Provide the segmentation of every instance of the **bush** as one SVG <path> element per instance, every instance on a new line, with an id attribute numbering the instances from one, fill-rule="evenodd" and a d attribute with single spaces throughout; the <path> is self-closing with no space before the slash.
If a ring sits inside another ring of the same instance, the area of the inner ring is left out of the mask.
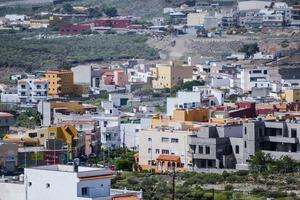
<path id="1" fill-rule="evenodd" d="M 233 185 L 225 185 L 225 190 L 228 191 L 232 191 L 234 189 Z"/>

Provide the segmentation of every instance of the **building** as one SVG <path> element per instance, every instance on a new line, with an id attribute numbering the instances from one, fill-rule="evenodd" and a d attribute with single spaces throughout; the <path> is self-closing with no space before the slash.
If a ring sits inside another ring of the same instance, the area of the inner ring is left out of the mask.
<path id="1" fill-rule="evenodd" d="M 284 92 L 283 96 L 285 101 L 289 103 L 295 102 L 299 102 L 300 100 L 300 89 L 298 88 L 292 88 L 294 89 L 289 89 Z"/>
<path id="2" fill-rule="evenodd" d="M 129 28 L 127 27 L 131 24 L 131 20 L 126 18 L 105 18 L 101 19 L 98 19 L 93 21 L 93 28 L 96 29 L 102 27 L 120 28 Z"/>
<path id="3" fill-rule="evenodd" d="M 241 88 L 245 93 L 251 91 L 252 87 L 265 88 L 271 88 L 272 86 L 272 82 L 277 80 L 280 81 L 282 77 L 278 76 L 273 76 L 275 75 L 279 75 L 278 70 L 277 68 L 263 67 L 256 67 L 254 68 L 246 68 L 242 69 L 240 79 L 241 77 Z"/>
<path id="4" fill-rule="evenodd" d="M 196 171 L 205 171 L 209 168 L 220 169 L 235 169 L 237 163 L 242 163 L 243 147 L 242 145 L 243 137 L 242 131 L 243 129 L 242 121 L 235 120 L 231 119 L 218 119 L 214 118 L 216 119 L 211 119 L 209 124 L 200 126 L 199 131 L 195 134 L 188 137 L 188 143 L 189 147 L 188 152 L 189 157 L 192 157 L 192 161 L 189 166 L 191 170 Z"/>
<path id="5" fill-rule="evenodd" d="M 28 78 L 29 79 L 24 79 L 18 80 L 18 94 L 20 101 L 22 104 L 26 104 L 37 103 L 41 101 L 46 101 L 48 98 L 49 83 L 48 80 L 44 79 Z"/>
<path id="6" fill-rule="evenodd" d="M 33 29 L 48 28 L 48 27 L 50 24 L 50 20 L 46 19 L 40 19 L 42 20 L 35 19 L 31 19 L 30 22 L 30 28 Z"/>
<path id="7" fill-rule="evenodd" d="M 176 62 L 173 62 L 169 65 L 159 64 L 154 68 L 150 68 L 153 80 L 152 81 L 152 87 L 155 89 L 159 89 L 170 88 L 186 79 L 192 79 L 193 75 L 193 67 L 191 66 L 186 66 Z"/>
<path id="8" fill-rule="evenodd" d="M 187 142 L 188 136 L 193 134 L 193 131 L 179 130 L 174 130 L 170 129 L 168 130 L 163 128 L 159 129 L 153 129 L 141 130 L 139 134 L 139 146 L 138 163 L 141 170 L 150 170 L 152 169 L 158 172 L 170 171 L 173 170 L 173 166 L 175 165 L 177 171 L 182 171 L 186 170 L 190 159 L 188 156 L 188 147 Z"/>
<path id="9" fill-rule="evenodd" d="M 11 172 L 15 170 L 17 166 L 18 158 L 18 148 L 17 144 L 12 143 L 3 141 L 0 141 L 0 170 L 3 172 Z"/>
<path id="10" fill-rule="evenodd" d="M 123 69 L 118 69 L 116 70 L 104 72 L 102 76 L 102 80 L 103 84 L 108 85 L 113 85 L 121 87 L 125 87 L 125 86 L 128 82 L 128 77 L 126 73 Z"/>
<path id="11" fill-rule="evenodd" d="M 94 113 L 97 111 L 97 107 L 92 105 L 84 104 L 82 102 L 78 101 L 71 101 L 67 102 L 39 102 L 38 107 L 38 112 L 42 114 L 42 125 L 44 126 L 48 126 L 65 120 L 64 117 L 67 116 L 74 114 L 79 114 L 81 115 L 89 113 Z"/>
<path id="12" fill-rule="evenodd" d="M 69 95 L 73 94 L 74 85 L 73 76 L 73 72 L 68 70 L 50 70 L 45 73 L 45 79 L 48 80 L 49 84 L 49 90 L 48 94 L 52 96 L 60 96 Z"/>
<path id="13" fill-rule="evenodd" d="M 67 25 L 62 25 L 59 30 L 60 34 L 63 35 L 73 35 L 80 34 L 86 32 L 90 32 L 91 30 L 91 25 L 89 24 L 65 24 Z"/>
<path id="14" fill-rule="evenodd" d="M 118 190 L 111 189 L 111 184 L 112 172 L 106 169 L 65 165 L 48 165 L 46 166 L 42 166 L 30 168 L 25 168 L 24 175 L 20 176 L 19 180 L 14 182 L 8 179 L 4 182 L 0 182 L 0 198 L 7 200 L 40 200 L 42 196 L 47 197 L 48 200 L 67 199 L 78 200 L 123 200 L 130 199 L 135 200 L 142 199 L 142 191 Z"/>
<path id="15" fill-rule="evenodd" d="M 207 11 L 203 11 L 199 12 L 193 13 L 188 13 L 187 16 L 187 26 L 200 26 L 204 24 L 204 20 L 205 16 L 209 15 L 208 14 Z"/>
<path id="16" fill-rule="evenodd" d="M 167 115 L 171 116 L 172 115 L 174 110 L 177 109 L 198 108 L 202 106 L 222 105 L 224 102 L 224 94 L 221 90 L 215 89 L 205 86 L 201 86 L 199 87 L 194 87 L 194 91 L 190 92 L 181 91 L 177 92 L 177 96 L 175 97 L 168 97 L 167 100 Z"/>
<path id="17" fill-rule="evenodd" d="M 253 120 L 243 124 L 243 131 L 244 149 L 243 162 L 245 163 L 254 155 L 256 151 L 261 150 L 262 152 L 270 154 L 272 158 L 278 159 L 282 156 L 288 156 L 296 160 L 300 160 L 299 141 L 300 126 L 298 118 L 284 118 L 280 119 L 279 116 L 275 116 L 273 120 L 267 120 L 259 119 Z"/>
<path id="18" fill-rule="evenodd" d="M 14 115 L 13 115 L 9 113 L 4 112 L 0 112 L 0 138 L 1 138 L 6 134 L 8 133 L 9 129 L 9 127 L 15 124 L 15 120 Z"/>

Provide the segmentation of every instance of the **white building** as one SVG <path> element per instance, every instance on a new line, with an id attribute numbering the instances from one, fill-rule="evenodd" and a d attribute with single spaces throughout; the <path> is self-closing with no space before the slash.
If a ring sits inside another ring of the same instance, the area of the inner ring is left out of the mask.
<path id="1" fill-rule="evenodd" d="M 230 80 L 229 78 L 218 76 L 220 77 L 213 77 L 211 80 L 211 87 L 216 88 L 230 88 Z"/>
<path id="2" fill-rule="evenodd" d="M 274 68 L 266 67 L 256 67 L 254 68 L 246 68 L 242 69 L 241 74 L 241 88 L 243 91 L 244 92 L 250 92 L 253 87 L 264 88 L 270 88 L 272 87 L 271 84 L 273 81 L 274 80 L 278 80 L 279 77 L 280 79 L 280 75 L 278 73 L 278 69 Z"/>
<path id="3" fill-rule="evenodd" d="M 151 126 L 151 118 L 143 118 L 139 120 L 141 121 L 136 122 L 132 121 L 128 123 L 122 123 L 120 124 L 121 138 L 121 143 L 125 145 L 128 148 L 134 150 L 138 150 L 139 148 L 139 134 L 141 130 L 145 129 L 149 129 Z"/>
<path id="4" fill-rule="evenodd" d="M 190 131 L 176 130 L 150 129 L 147 129 L 149 130 L 144 130 L 140 131 L 139 138 L 139 164 L 142 168 L 153 167 L 163 171 L 171 170 L 165 166 L 161 166 L 158 161 L 159 156 L 170 155 L 178 157 L 180 161 L 180 166 L 179 167 L 183 168 L 187 168 L 190 159 L 188 156 L 188 148 L 189 150 L 187 139 L 188 141 L 188 136 L 194 134 Z"/>
<path id="5" fill-rule="evenodd" d="M 213 89 L 207 86 L 194 86 L 192 92 L 179 91 L 176 97 L 168 97 L 167 100 L 167 115 L 172 116 L 174 110 L 180 108 L 196 108 L 202 106 L 222 105 L 224 102 L 224 95 L 223 91 L 217 89 Z"/>
<path id="6" fill-rule="evenodd" d="M 28 79 L 22 79 L 18 81 L 18 95 L 21 103 L 38 103 L 39 101 L 43 101 L 47 100 L 48 96 L 48 81 L 44 79 L 38 79 L 30 78 Z"/>
<path id="7" fill-rule="evenodd" d="M 76 167 L 68 165 L 48 165 L 46 166 L 42 166 L 31 168 L 25 168 L 25 174 L 18 180 L 13 183 L 5 182 L 0 182 L 0 199 L 11 200 L 60 200 L 58 199 L 67 200 L 110 200 L 115 197 L 122 196 L 132 197 L 133 196 L 139 199 L 143 198 L 141 192 L 121 190 L 115 190 L 111 189 L 111 180 L 112 174 L 110 170 L 104 169 L 85 167 Z"/>

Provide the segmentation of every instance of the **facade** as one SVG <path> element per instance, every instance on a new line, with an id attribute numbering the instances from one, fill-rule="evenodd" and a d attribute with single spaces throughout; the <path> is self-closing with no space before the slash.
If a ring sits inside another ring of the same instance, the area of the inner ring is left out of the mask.
<path id="1" fill-rule="evenodd" d="M 209 15 L 208 14 L 207 11 L 203 11 L 201 12 L 191 13 L 187 14 L 187 26 L 200 26 L 204 24 L 204 20 L 205 16 Z"/>
<path id="2" fill-rule="evenodd" d="M 40 101 L 46 101 L 48 98 L 49 83 L 48 80 L 44 79 L 40 79 L 31 78 L 27 79 L 24 79 L 18 80 L 18 95 L 21 103 L 24 104 L 38 103 Z"/>
<path id="3" fill-rule="evenodd" d="M 290 103 L 295 102 L 299 102 L 300 100 L 300 90 L 299 88 L 295 88 L 293 89 L 289 89 L 285 91 L 283 95 L 286 102 Z"/>
<path id="4" fill-rule="evenodd" d="M 208 125 L 201 126 L 196 134 L 188 137 L 189 152 L 189 156 L 192 157 L 192 163 L 189 168 L 195 171 L 204 171 L 208 168 L 223 169 L 235 169 L 237 163 L 241 163 L 243 152 L 243 148 L 242 144 L 243 138 L 242 131 L 243 127 L 241 123 L 228 120 L 228 122 L 217 122 L 222 120 L 216 119 L 217 123 L 214 124 L 213 118 Z"/>
<path id="5" fill-rule="evenodd" d="M 74 84 L 73 77 L 73 73 L 72 71 L 64 70 L 50 70 L 52 71 L 47 71 L 45 74 L 45 79 L 48 80 L 49 84 L 49 90 L 48 94 L 52 96 L 61 96 L 73 94 L 73 89 Z"/>
<path id="6" fill-rule="evenodd" d="M 0 170 L 2 170 L 5 172 L 11 172 L 15 170 L 17 166 L 18 158 L 18 148 L 17 144 L 12 143 L 3 141 L 0 141 Z"/>
<path id="7" fill-rule="evenodd" d="M 241 88 L 243 91 L 244 92 L 250 92 L 253 87 L 266 88 L 271 88 L 272 86 L 272 81 L 280 79 L 280 77 L 274 76 L 275 74 L 278 75 L 278 70 L 277 68 L 257 67 L 255 68 L 246 68 L 242 69 L 241 74 Z"/>
<path id="8" fill-rule="evenodd" d="M 4 112 L 0 112 L 0 137 L 1 137 L 6 134 L 8 133 L 9 129 L 9 127 L 13 125 L 15 122 L 15 120 L 14 115 L 13 115 L 9 113 Z"/>
<path id="9" fill-rule="evenodd" d="M 92 24 L 93 24 L 93 28 L 105 27 L 118 28 L 129 28 L 127 27 L 131 24 L 131 20 L 129 19 L 123 18 L 125 19 L 119 18 L 109 18 L 105 19 L 106 18 L 102 19 L 94 20 Z"/>
<path id="10" fill-rule="evenodd" d="M 62 26 L 61 26 L 59 30 L 60 34 L 63 35 L 73 35 L 80 34 L 82 33 L 91 31 L 91 25 L 87 24 L 67 24 Z"/>
<path id="11" fill-rule="evenodd" d="M 192 79 L 193 73 L 193 67 L 191 66 L 183 66 L 182 64 L 176 63 L 171 63 L 171 65 L 158 65 L 154 68 L 151 68 L 150 70 L 153 78 L 152 83 L 152 87 L 155 89 L 159 89 L 170 88 L 177 84 L 185 79 Z"/>
<path id="12" fill-rule="evenodd" d="M 142 199 L 142 192 L 136 191 L 117 190 L 111 189 L 111 183 L 112 173 L 110 170 L 104 169 L 85 167 L 78 167 L 66 165 L 49 165 L 47 166 L 42 166 L 30 168 L 25 168 L 25 174 L 21 176 L 19 180 L 14 182 L 8 182 L 0 183 L 1 187 L 0 198 L 8 200 L 40 200 L 42 196 L 48 200 L 66 199 L 81 200 L 111 200 L 118 199 L 122 200 L 131 199 L 135 200 Z"/>
<path id="13" fill-rule="evenodd" d="M 35 29 L 46 28 L 50 25 L 50 21 L 46 19 L 36 20 L 38 19 L 31 19 L 30 22 L 30 28 Z"/>
<path id="14" fill-rule="evenodd" d="M 180 171 L 184 171 L 186 169 L 190 159 L 188 156 L 188 147 L 187 142 L 188 136 L 194 133 L 190 131 L 174 130 L 154 129 L 149 129 L 147 130 L 141 130 L 139 136 L 139 151 L 138 162 L 141 169 L 153 169 L 159 172 L 172 170 L 173 165 L 176 165 L 176 170 Z"/>

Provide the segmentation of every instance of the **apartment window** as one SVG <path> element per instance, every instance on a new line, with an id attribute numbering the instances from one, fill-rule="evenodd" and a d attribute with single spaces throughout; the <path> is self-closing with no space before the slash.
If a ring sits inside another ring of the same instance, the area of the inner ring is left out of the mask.
<path id="1" fill-rule="evenodd" d="M 40 134 L 40 137 L 43 138 L 44 136 L 44 134 Z"/>
<path id="2" fill-rule="evenodd" d="M 50 188 L 50 184 L 48 182 L 46 185 L 46 188 Z"/>
<path id="3" fill-rule="evenodd" d="M 247 127 L 244 127 L 244 134 L 247 135 Z"/>
<path id="4" fill-rule="evenodd" d="M 49 136 L 50 134 L 50 137 L 55 137 L 55 133 L 54 132 L 50 132 Z"/>
<path id="5" fill-rule="evenodd" d="M 239 145 L 236 145 L 235 148 L 235 153 L 238 154 L 239 154 Z"/>
<path id="6" fill-rule="evenodd" d="M 148 138 L 148 141 L 151 142 L 152 140 L 152 138 Z"/>
<path id="7" fill-rule="evenodd" d="M 171 138 L 171 143 L 178 143 L 179 141 L 179 139 L 175 138 Z"/>
<path id="8" fill-rule="evenodd" d="M 169 154 L 169 150 L 162 149 L 162 154 Z"/>
<path id="9" fill-rule="evenodd" d="M 297 129 L 291 129 L 291 136 L 292 138 L 296 138 L 297 136 Z"/>
<path id="10" fill-rule="evenodd" d="M 161 153 L 160 152 L 160 149 L 156 149 L 155 152 L 157 154 Z"/>
<path id="11" fill-rule="evenodd" d="M 267 70 L 264 70 L 264 74 L 267 74 Z"/>
<path id="12" fill-rule="evenodd" d="M 210 154 L 210 147 L 208 146 L 206 146 L 205 149 L 206 154 Z"/>
<path id="13" fill-rule="evenodd" d="M 32 186 L 32 182 L 30 182 L 28 184 L 30 188 Z"/>
<path id="14" fill-rule="evenodd" d="M 163 137 L 161 138 L 161 142 L 166 143 L 168 143 L 169 142 L 169 138 Z"/>
<path id="15" fill-rule="evenodd" d="M 151 148 L 148 148 L 148 154 L 151 154 L 152 150 Z"/>
<path id="16" fill-rule="evenodd" d="M 203 154 L 203 146 L 199 146 L 199 151 L 198 149 L 199 153 L 199 154 Z"/>
<path id="17" fill-rule="evenodd" d="M 81 124 L 80 123 L 79 129 L 82 130 L 83 129 L 83 125 Z"/>
<path id="18" fill-rule="evenodd" d="M 81 192 L 82 196 L 87 196 L 88 194 L 88 188 L 87 187 L 83 187 L 82 189 L 81 187 Z"/>
<path id="19" fill-rule="evenodd" d="M 247 148 L 247 141 L 245 141 L 244 144 L 244 148 Z"/>
<path id="20" fill-rule="evenodd" d="M 21 88 L 24 89 L 27 87 L 25 85 L 21 85 Z"/>

